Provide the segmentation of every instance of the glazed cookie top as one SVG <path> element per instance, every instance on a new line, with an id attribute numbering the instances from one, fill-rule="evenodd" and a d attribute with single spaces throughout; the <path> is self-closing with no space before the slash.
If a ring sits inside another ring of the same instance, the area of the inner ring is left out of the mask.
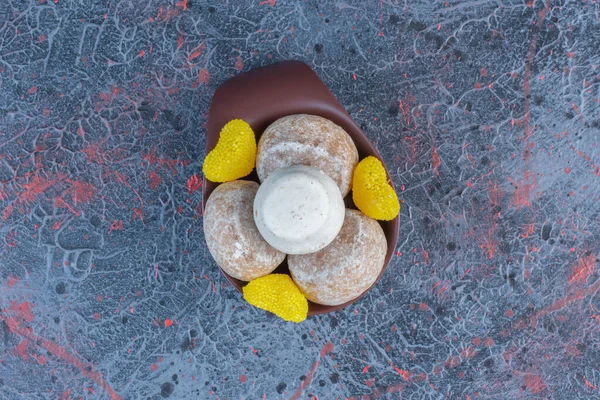
<path id="1" fill-rule="evenodd" d="M 343 199 L 339 190 L 335 183 L 327 174 L 312 167 L 299 165 L 279 169 L 271 174 L 260 187 L 256 196 L 254 204 L 254 217 L 258 229 L 268 243 L 277 249 L 288 254 L 305 254 L 317 251 L 328 245 L 336 237 L 342 226 L 345 208 Z"/>
<path id="2" fill-rule="evenodd" d="M 259 140 L 256 161 L 256 169 L 261 182 L 265 180 L 271 173 L 280 168 L 296 165 L 304 165 L 313 167 L 322 171 L 331 177 L 338 186 L 343 197 L 350 191 L 352 184 L 353 172 L 358 162 L 358 152 L 354 143 L 345 130 L 328 119 L 313 115 L 300 114 L 283 117 L 277 120 L 268 127 Z"/>

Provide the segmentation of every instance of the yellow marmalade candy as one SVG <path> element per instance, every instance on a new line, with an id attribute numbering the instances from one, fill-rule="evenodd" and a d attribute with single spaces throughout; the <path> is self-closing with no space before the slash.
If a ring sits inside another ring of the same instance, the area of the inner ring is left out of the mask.
<path id="1" fill-rule="evenodd" d="M 256 141 L 254 133 L 251 127 L 244 120 L 236 119 L 227 123 L 220 132 L 220 136 L 217 144 L 213 150 L 206 156 L 203 167 L 203 172 L 207 179 L 214 182 L 226 182 L 235 180 L 250 174 L 254 167 L 256 155 Z"/>
<path id="2" fill-rule="evenodd" d="M 306 319 L 308 310 L 308 304 L 307 300 L 292 280 L 290 276 L 285 274 L 270 274 L 250 281 L 243 289 L 243 294 L 246 301 L 251 304 L 257 307 L 273 313 L 285 320 L 298 323 Z"/>
<path id="3" fill-rule="evenodd" d="M 353 200 L 358 209 L 368 216 L 378 220 L 393 220 L 398 214 L 400 209 L 400 205 L 396 194 L 393 188 L 388 184 L 387 179 L 386 172 L 381 162 L 373 156 L 369 156 L 362 160 L 355 169 L 353 177 Z"/>

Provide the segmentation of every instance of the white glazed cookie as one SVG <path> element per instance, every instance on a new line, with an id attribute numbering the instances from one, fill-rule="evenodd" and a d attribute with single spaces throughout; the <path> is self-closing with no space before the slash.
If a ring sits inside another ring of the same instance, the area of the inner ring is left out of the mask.
<path id="1" fill-rule="evenodd" d="M 275 248 L 287 254 L 306 254 L 315 252 L 322 249 L 333 241 L 341 229 L 345 214 L 345 205 L 340 192 L 334 181 L 326 173 L 311 167 L 299 165 L 279 169 L 271 174 L 261 185 L 255 198 L 254 207 L 254 216 L 256 225 L 259 231 L 268 243 Z"/>
<path id="2" fill-rule="evenodd" d="M 320 304 L 333 306 L 342 304 L 358 297 L 374 283 L 383 267 L 387 248 L 386 238 L 380 225 L 373 219 L 356 210 L 346 209 L 345 219 L 341 231 L 333 242 L 318 252 L 305 255 L 292 255 L 288 256 L 289 269 L 294 281 L 309 300 Z"/>
<path id="3" fill-rule="evenodd" d="M 211 193 L 206 205 L 203 218 L 205 239 L 209 250 L 219 267 L 232 277 L 246 282 L 268 274 L 284 261 L 285 254 L 276 250 L 265 241 L 259 232 L 255 224 L 253 214 L 253 202 L 259 187 L 258 183 L 249 181 L 238 180 L 221 184 Z"/>
<path id="4" fill-rule="evenodd" d="M 280 168 L 296 165 L 304 165 L 313 167 L 322 171 L 331 177 L 338 186 L 343 197 L 347 195 L 351 188 L 353 172 L 358 162 L 358 152 L 354 143 L 346 131 L 331 121 L 318 116 L 301 114 L 283 117 L 271 124 L 264 132 L 259 140 L 256 161 L 256 168 L 261 183 L 274 171 Z"/>

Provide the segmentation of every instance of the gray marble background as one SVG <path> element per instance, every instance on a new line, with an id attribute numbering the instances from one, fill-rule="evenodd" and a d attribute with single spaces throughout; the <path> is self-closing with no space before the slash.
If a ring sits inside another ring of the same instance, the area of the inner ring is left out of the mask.
<path id="1" fill-rule="evenodd" d="M 600 4 L 596 1 L 402 1 L 166 0 L 1 0 L 0 17 L 0 399 L 366 399 L 389 398 L 420 399 L 600 399 L 599 188 L 600 176 Z M 360 301 L 341 312 L 311 318 L 296 326 L 248 305 L 220 274 L 203 241 L 200 180 L 208 106 L 217 85 L 243 71 L 287 59 L 303 60 L 317 72 L 381 152 L 391 172 L 402 203 L 400 236 L 393 261 L 379 284 Z"/>

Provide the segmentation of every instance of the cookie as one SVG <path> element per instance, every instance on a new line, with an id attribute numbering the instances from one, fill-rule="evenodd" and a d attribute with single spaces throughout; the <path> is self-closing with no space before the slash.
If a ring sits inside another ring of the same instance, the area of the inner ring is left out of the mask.
<path id="1" fill-rule="evenodd" d="M 249 281 L 268 274 L 274 270 L 285 258 L 285 254 L 275 249 L 266 242 L 259 232 L 255 224 L 253 214 L 253 203 L 259 187 L 258 183 L 249 181 L 237 180 L 219 185 L 211 194 L 206 205 L 203 218 L 205 239 L 209 250 L 219 267 L 230 276 L 243 281 Z"/>
<path id="2" fill-rule="evenodd" d="M 294 281 L 307 298 L 316 303 L 333 306 L 345 303 L 356 298 L 366 291 L 376 280 L 383 268 L 387 249 L 387 242 L 383 231 L 378 222 L 359 211 L 346 209 L 344 223 L 338 235 L 333 242 L 318 252 L 305 255 L 290 255 L 288 259 L 289 269 Z"/>
<path id="3" fill-rule="evenodd" d="M 312 115 L 299 114 L 283 117 L 271 124 L 264 132 L 259 140 L 256 161 L 256 169 L 261 182 L 265 180 L 270 174 L 280 168 L 298 165 L 311 166 L 324 172 L 335 181 L 343 197 L 351 191 L 353 172 L 358 162 L 358 152 L 354 143 L 346 131 L 328 119 Z"/>

